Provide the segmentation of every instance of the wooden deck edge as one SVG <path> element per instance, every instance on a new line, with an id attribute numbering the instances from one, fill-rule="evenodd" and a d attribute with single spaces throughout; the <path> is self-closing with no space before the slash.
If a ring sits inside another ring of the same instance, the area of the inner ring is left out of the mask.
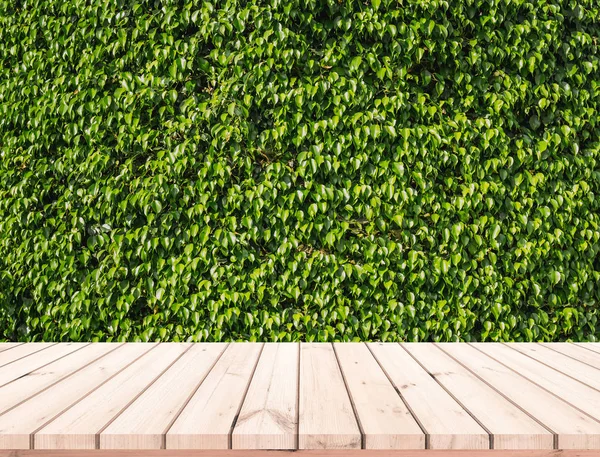
<path id="1" fill-rule="evenodd" d="M 600 456 L 600 451 L 596 450 L 358 450 L 307 450 L 287 451 L 265 450 L 0 450 L 0 457 L 596 457 Z"/>

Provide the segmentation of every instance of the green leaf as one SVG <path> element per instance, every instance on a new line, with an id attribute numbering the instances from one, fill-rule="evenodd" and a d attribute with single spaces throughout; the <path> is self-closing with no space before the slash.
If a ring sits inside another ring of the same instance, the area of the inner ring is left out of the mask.
<path id="1" fill-rule="evenodd" d="M 362 59 L 359 55 L 351 60 L 350 65 L 349 67 L 351 72 L 356 72 L 360 68 L 362 61 Z"/>
<path id="2" fill-rule="evenodd" d="M 205 226 L 202 231 L 201 231 L 199 236 L 199 240 L 201 244 L 206 244 L 207 240 L 208 242 L 209 235 L 211 232 L 211 230 L 209 226 Z"/>
<path id="3" fill-rule="evenodd" d="M 391 137 L 396 137 L 396 131 L 393 125 L 386 125 L 385 124 L 384 129 Z"/>
<path id="4" fill-rule="evenodd" d="M 165 292 L 166 291 L 162 288 L 158 288 L 155 294 L 155 298 L 158 300 L 161 300 Z"/>
<path id="5" fill-rule="evenodd" d="M 162 209 L 162 204 L 160 201 L 156 200 L 152 203 L 151 207 L 155 213 L 159 213 Z"/>
<path id="6" fill-rule="evenodd" d="M 48 0 L 42 3 L 3 2 L 0 31 L 0 341 L 375 341 L 598 341 L 600 227 L 598 2 L 489 2 L 399 2 L 179 2 L 121 4 Z"/>
<path id="7" fill-rule="evenodd" d="M 501 232 L 501 228 L 499 224 L 495 224 L 493 227 L 491 235 L 492 237 L 492 239 L 496 239 L 500 233 Z"/>

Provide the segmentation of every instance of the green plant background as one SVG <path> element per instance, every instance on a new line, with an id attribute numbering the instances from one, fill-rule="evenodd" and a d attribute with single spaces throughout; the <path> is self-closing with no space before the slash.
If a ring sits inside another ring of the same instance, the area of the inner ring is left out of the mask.
<path id="1" fill-rule="evenodd" d="M 356 340 L 597 340 L 600 336 L 600 213 L 599 66 L 600 4 L 595 0 L 329 0 L 117 1 L 0 0 L 0 339 L 25 341 L 56 340 L 203 340 L 341 341 Z"/>

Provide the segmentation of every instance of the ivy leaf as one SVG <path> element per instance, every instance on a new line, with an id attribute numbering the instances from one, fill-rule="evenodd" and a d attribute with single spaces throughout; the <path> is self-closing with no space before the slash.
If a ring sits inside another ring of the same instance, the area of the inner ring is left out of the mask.
<path id="1" fill-rule="evenodd" d="M 361 65 L 362 61 L 362 57 L 358 56 L 352 59 L 349 67 L 351 72 L 357 72 Z"/>
<path id="2" fill-rule="evenodd" d="M 493 14 L 474 2 L 437 2 L 441 8 L 383 2 L 192 2 L 182 9 L 167 1 L 157 5 L 134 2 L 125 15 L 119 2 L 104 2 L 100 20 L 95 2 L 47 0 L 42 8 L 19 8 L 16 15 L 0 15 L 0 95 L 0 341 L 362 341 L 598 341 L 600 195 L 598 135 L 598 12 L 594 2 L 562 8 L 552 1 L 524 10 L 523 2 L 494 2 Z M 15 2 L 0 0 L 2 11 L 15 13 Z"/>

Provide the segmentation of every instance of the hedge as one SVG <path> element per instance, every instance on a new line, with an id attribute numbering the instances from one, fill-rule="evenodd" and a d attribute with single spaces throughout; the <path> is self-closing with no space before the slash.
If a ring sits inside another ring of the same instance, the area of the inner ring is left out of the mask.
<path id="1" fill-rule="evenodd" d="M 597 0 L 227 0 L 214 1 L 0 0 L 0 339 L 20 341 L 222 341 L 229 340 L 278 341 L 422 340 L 453 341 L 596 340 L 600 338 L 600 117 L 600 5 Z"/>

